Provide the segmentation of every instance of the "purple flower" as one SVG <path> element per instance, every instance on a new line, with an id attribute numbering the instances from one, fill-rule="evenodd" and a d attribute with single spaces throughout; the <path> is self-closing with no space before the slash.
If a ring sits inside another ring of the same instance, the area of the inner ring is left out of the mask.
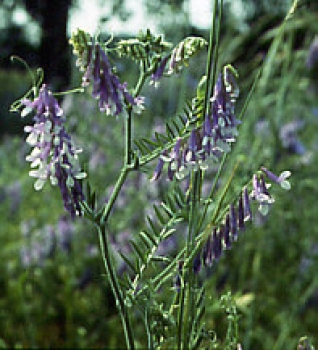
<path id="1" fill-rule="evenodd" d="M 200 166 L 200 162 L 202 158 L 201 156 L 201 152 L 199 152 L 199 151 L 201 147 L 199 136 L 197 130 L 193 129 L 192 128 L 187 146 L 184 153 L 184 157 L 186 165 L 186 167 L 188 167 L 191 169 L 198 169 Z"/>
<path id="2" fill-rule="evenodd" d="M 278 176 L 273 173 L 264 167 L 261 168 L 261 169 L 264 174 L 272 181 L 279 185 L 284 189 L 286 190 L 290 190 L 291 186 L 289 181 L 286 179 L 291 176 L 291 172 L 289 171 L 284 171 Z"/>
<path id="3" fill-rule="evenodd" d="M 178 138 L 173 148 L 168 156 L 166 151 L 165 150 L 159 158 L 158 164 L 156 169 L 157 169 L 163 166 L 162 161 L 168 163 L 168 176 L 169 180 L 173 180 L 173 179 L 175 175 L 180 179 L 184 177 L 186 172 L 186 168 L 184 162 L 184 150 L 183 143 L 182 139 Z M 161 174 L 161 170 L 160 172 L 159 176 Z"/>
<path id="4" fill-rule="evenodd" d="M 174 288 L 179 292 L 183 283 L 185 283 L 182 280 L 183 267 L 184 263 L 183 261 L 179 261 L 178 264 L 178 271 L 175 277 L 174 284 Z"/>
<path id="5" fill-rule="evenodd" d="M 242 194 L 239 199 L 238 206 L 238 227 L 240 231 L 244 230 L 245 226 L 244 209 L 243 198 Z"/>
<path id="6" fill-rule="evenodd" d="M 266 184 L 263 176 L 262 175 L 258 176 L 259 175 L 254 174 L 253 179 L 253 189 L 251 193 L 250 198 L 258 202 L 259 206 L 258 210 L 264 216 L 268 214 L 270 206 L 274 201 L 273 197 L 269 194 L 268 189 L 269 185 Z"/>
<path id="7" fill-rule="evenodd" d="M 223 245 L 222 241 L 223 237 L 223 229 L 222 227 L 220 231 L 215 227 L 214 227 L 212 232 L 209 237 L 204 247 L 202 255 L 203 255 L 203 259 L 204 265 L 210 267 L 212 266 L 214 261 L 218 261 L 221 256 L 223 249 Z"/>
<path id="8" fill-rule="evenodd" d="M 248 191 L 246 187 L 244 187 L 242 195 L 243 203 L 243 209 L 244 221 L 247 221 L 252 219 L 252 212 L 250 204 L 250 197 L 248 193 Z"/>
<path id="9" fill-rule="evenodd" d="M 23 101 L 27 111 L 23 110 L 22 115 L 24 115 L 32 109 L 36 111 L 34 118 L 34 126 L 25 126 L 25 131 L 29 133 L 26 141 L 34 148 L 26 158 L 31 164 L 30 176 L 37 178 L 34 186 L 36 190 L 41 190 L 48 178 L 53 186 L 58 185 L 60 189 L 65 208 L 70 214 L 74 218 L 76 214 L 81 215 L 80 201 L 84 199 L 82 190 L 80 180 L 86 177 L 85 173 L 81 171 L 77 154 L 82 151 L 76 148 L 70 136 L 66 131 L 64 125 L 63 111 L 58 104 L 52 93 L 48 90 L 46 85 L 43 85 L 39 91 L 39 95 L 34 101 L 26 100 Z"/>
<path id="10" fill-rule="evenodd" d="M 140 113 L 143 109 L 143 103 L 144 101 L 142 97 L 133 97 L 128 90 L 126 83 L 120 83 L 119 78 L 114 73 L 108 58 L 105 52 L 98 43 L 92 45 L 92 53 L 90 56 L 90 61 L 86 68 L 82 81 L 82 86 L 87 86 L 92 82 L 93 87 L 92 96 L 99 101 L 99 107 L 100 111 L 104 112 L 108 115 L 118 116 L 119 115 L 125 113 L 125 104 L 131 105 L 136 113 Z"/>
<path id="11" fill-rule="evenodd" d="M 212 239 L 211 234 L 208 238 L 206 243 L 205 244 L 203 251 L 203 261 L 205 266 L 207 266 L 211 267 L 213 263 L 212 246 Z"/>
<path id="12" fill-rule="evenodd" d="M 235 78 L 229 67 L 225 66 L 223 74 L 219 74 L 214 90 L 214 94 L 211 100 L 211 117 L 214 139 L 214 143 L 222 152 L 229 152 L 231 143 L 235 142 L 238 134 L 237 127 L 241 122 L 235 117 L 234 110 L 234 106 L 239 93 Z"/>
<path id="13" fill-rule="evenodd" d="M 165 68 L 166 68 L 167 63 L 170 56 L 168 55 L 161 60 L 157 68 L 153 74 L 151 75 L 151 79 L 150 84 L 153 85 L 155 86 L 153 87 L 158 87 L 160 82 L 160 79 L 163 77 Z"/>
<path id="14" fill-rule="evenodd" d="M 197 274 L 199 273 L 201 269 L 202 261 L 201 254 L 197 254 L 195 258 L 194 257 L 193 266 L 193 271 L 196 275 Z"/>
<path id="15" fill-rule="evenodd" d="M 215 228 L 214 227 L 212 234 L 212 256 L 214 260 L 218 261 L 221 256 L 222 252 L 222 241 L 220 232 Z"/>
<path id="16" fill-rule="evenodd" d="M 231 249 L 232 245 L 232 235 L 230 224 L 230 216 L 228 213 L 226 216 L 225 223 L 222 227 L 221 225 L 220 234 L 223 239 L 224 243 L 225 250 L 226 249 Z"/>
<path id="17" fill-rule="evenodd" d="M 230 206 L 229 214 L 229 218 L 230 230 L 233 240 L 235 241 L 237 240 L 238 232 L 238 223 L 237 212 L 235 207 L 232 203 Z"/>
<path id="18" fill-rule="evenodd" d="M 160 176 L 162 172 L 164 164 L 164 159 L 163 161 L 162 157 L 159 157 L 158 162 L 153 175 L 151 181 L 153 181 L 157 180 Z"/>

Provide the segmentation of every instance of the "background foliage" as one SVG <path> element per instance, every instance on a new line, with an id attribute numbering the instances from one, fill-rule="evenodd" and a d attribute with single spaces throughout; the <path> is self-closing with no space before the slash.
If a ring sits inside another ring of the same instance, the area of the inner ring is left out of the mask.
<path id="1" fill-rule="evenodd" d="M 262 164 L 279 170 L 290 169 L 293 174 L 291 192 L 282 194 L 277 192 L 277 200 L 268 219 L 258 219 L 211 271 L 208 280 L 209 301 L 206 306 L 209 322 L 221 343 L 225 339 L 234 314 L 233 308 L 225 308 L 221 298 L 230 291 L 236 303 L 240 328 L 239 336 L 243 349 L 295 349 L 300 336 L 307 335 L 317 342 L 318 281 L 316 272 L 318 267 L 318 230 L 316 210 L 317 138 L 318 109 L 317 102 L 318 80 L 314 70 L 306 66 L 309 47 L 318 31 L 314 2 L 306 2 L 277 43 L 276 51 L 269 57 L 261 80 L 246 114 L 234 152 L 245 156 L 243 174 Z M 16 71 L 3 60 L 0 74 L 1 126 L 0 207 L 1 221 L 0 240 L 1 244 L 0 283 L 0 337 L 3 347 L 121 347 L 123 340 L 111 294 L 103 276 L 102 263 L 96 251 L 96 238 L 85 221 L 71 222 L 63 213 L 59 194 L 48 187 L 41 193 L 35 193 L 25 160 L 28 150 L 24 143 L 23 129 L 18 116 L 8 114 L 9 104 L 28 89 L 29 82 L 24 70 Z M 83 159 L 95 187 L 108 184 L 108 189 L 99 200 L 106 201 L 119 168 L 118 157 L 122 152 L 120 139 L 122 134 L 121 123 L 108 124 L 89 97 L 83 94 L 65 98 L 63 103 L 71 131 L 85 151 Z M 284 7 L 267 8 L 264 3 L 261 13 L 254 12 L 252 0 L 245 18 L 234 18 L 229 9 L 220 47 L 220 64 L 231 63 L 238 69 L 242 94 L 247 94 L 258 66 L 262 63 L 276 32 L 274 27 L 283 16 Z M 126 188 L 118 203 L 119 208 L 111 220 L 113 230 L 121 233 L 113 238 L 114 253 L 120 250 L 129 255 L 128 239 L 144 225 L 143 214 L 151 214 L 151 206 L 165 191 L 165 182 L 154 185 L 149 182 L 150 173 L 136 176 Z M 151 115 L 144 113 L 137 122 L 136 133 L 147 136 L 153 128 L 160 130 L 164 121 L 181 109 L 185 101 L 193 95 L 193 90 L 204 68 L 204 54 L 174 82 L 164 81 L 157 90 L 147 89 L 144 93 L 151 108 Z M 184 34 L 200 33 L 199 29 L 188 23 L 186 13 L 180 24 L 179 38 L 174 27 L 167 24 L 166 39 L 176 43 Z M 134 76 L 125 62 L 117 68 L 127 81 L 133 81 Z M 165 1 L 164 11 L 178 11 L 183 4 L 179 1 Z M 73 72 L 69 81 L 77 85 L 80 78 Z M 26 47 L 26 52 L 40 52 L 39 46 Z M 126 268 L 118 256 L 118 272 Z M 174 250 L 177 242 L 161 248 Z M 13 53 L 9 47 L 4 58 Z M 20 46 L 14 48 L 16 54 L 20 54 Z M 147 11 L 158 11 L 149 5 Z M 3 3 L 10 9 L 10 0 Z M 7 39 L 2 32 L 1 41 Z"/>

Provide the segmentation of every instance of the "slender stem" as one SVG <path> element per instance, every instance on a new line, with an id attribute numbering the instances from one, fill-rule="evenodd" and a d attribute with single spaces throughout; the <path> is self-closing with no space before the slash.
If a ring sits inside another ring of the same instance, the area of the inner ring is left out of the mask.
<path id="1" fill-rule="evenodd" d="M 204 108 L 203 110 L 206 115 L 209 111 L 209 106 L 208 102 L 211 95 L 212 86 L 214 86 L 215 75 L 216 74 L 212 72 L 215 70 L 216 63 L 212 63 L 216 61 L 213 58 L 215 42 L 214 43 L 215 38 L 216 22 L 216 14 L 218 6 L 218 0 L 214 0 L 214 7 L 213 11 L 212 22 L 210 32 L 209 43 L 209 47 L 206 68 L 206 87 L 205 91 Z"/>
<path id="2" fill-rule="evenodd" d="M 212 69 L 211 76 L 211 80 L 212 86 L 214 86 L 216 78 L 216 74 L 218 59 L 219 46 L 220 34 L 221 25 L 223 9 L 223 0 L 220 0 L 220 5 L 218 5 L 218 16 L 217 31 L 215 37 L 215 46 L 213 50 L 213 56 L 214 56 Z M 216 14 L 213 15 L 216 16 Z"/>
<path id="3" fill-rule="evenodd" d="M 101 220 L 102 223 L 106 223 L 109 217 L 110 213 L 117 198 L 123 185 L 130 170 L 130 168 L 126 166 L 125 165 L 122 169 L 113 191 L 109 200 L 108 201 L 106 206 L 103 212 Z"/>
<path id="4" fill-rule="evenodd" d="M 133 112 L 132 110 L 132 106 L 129 106 L 127 111 L 128 115 L 126 121 L 126 125 L 125 136 L 126 140 L 125 145 L 125 162 L 126 166 L 127 166 L 131 165 L 132 161 L 132 120 L 133 122 L 132 116 Z M 147 77 L 146 68 L 144 61 L 141 62 L 141 63 L 139 79 L 133 92 L 133 96 L 137 96 L 140 92 L 144 84 Z"/>
<path id="5" fill-rule="evenodd" d="M 139 78 L 135 87 L 135 88 L 133 92 L 133 96 L 136 97 L 140 92 L 144 84 L 146 79 L 149 75 L 148 71 L 147 73 L 146 65 L 144 61 L 142 61 L 140 65 L 140 73 Z"/>
<path id="6" fill-rule="evenodd" d="M 135 350 L 134 340 L 131 323 L 124 300 L 122 292 L 120 288 L 119 284 L 110 255 L 109 244 L 106 232 L 105 225 L 102 226 L 97 226 L 100 244 L 101 253 L 102 255 L 105 267 L 110 283 L 116 301 L 116 305 L 119 311 L 124 331 L 127 347 L 130 350 Z"/>
<path id="7" fill-rule="evenodd" d="M 222 14 L 223 4 L 223 0 L 221 0 L 220 5 L 218 4 L 218 0 L 214 0 L 214 6 L 212 18 L 212 22 L 210 32 L 209 43 L 209 47 L 206 68 L 206 84 L 204 104 L 204 108 L 203 110 L 205 114 L 204 116 L 210 112 L 210 104 L 208 103 L 212 94 L 212 90 L 214 85 L 215 85 L 217 64 L 218 62 L 218 57 L 219 43 L 220 33 Z M 219 16 L 218 23 L 216 23 L 217 11 Z"/>
<path id="8" fill-rule="evenodd" d="M 186 350 L 190 348 L 192 331 L 191 329 L 195 313 L 194 296 L 194 292 L 196 285 L 196 281 L 193 269 L 191 264 L 186 264 L 183 266 L 182 281 L 182 286 L 180 294 L 178 321 L 178 349 Z M 185 251 L 186 255 L 184 260 L 189 262 L 189 258 L 195 245 L 195 242 L 197 230 L 198 212 L 197 208 L 200 197 L 200 193 L 201 171 L 192 171 L 191 175 L 190 190 L 189 224 L 187 242 Z"/>
<path id="9" fill-rule="evenodd" d="M 128 111 L 128 115 L 126 121 L 126 130 L 125 135 L 126 139 L 125 146 L 125 163 L 126 165 L 130 165 L 131 164 L 132 154 L 132 111 L 131 107 Z"/>
<path id="10" fill-rule="evenodd" d="M 182 345 L 183 345 L 182 339 L 184 335 L 183 329 L 184 315 L 185 295 L 186 290 L 185 289 L 184 273 L 182 273 L 182 277 L 181 284 L 180 293 L 179 304 L 178 321 L 177 340 L 177 348 L 178 350 L 182 350 L 183 349 Z"/>

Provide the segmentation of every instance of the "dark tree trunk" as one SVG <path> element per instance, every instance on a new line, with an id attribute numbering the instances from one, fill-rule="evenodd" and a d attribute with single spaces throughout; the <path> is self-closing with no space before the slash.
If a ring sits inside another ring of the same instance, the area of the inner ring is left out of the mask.
<path id="1" fill-rule="evenodd" d="M 41 62 L 40 63 L 44 70 L 46 78 L 50 83 L 54 83 L 59 86 L 67 85 L 69 83 L 70 75 L 70 59 L 67 31 L 68 11 L 71 1 L 63 0 L 59 0 L 51 1 L 45 1 L 46 5 L 43 13 L 42 34 L 40 53 Z"/>
<path id="2" fill-rule="evenodd" d="M 39 51 L 40 59 L 39 66 L 44 69 L 45 81 L 53 85 L 59 89 L 68 85 L 70 78 L 70 51 L 68 43 L 67 32 L 68 12 L 73 0 L 24 0 L 26 8 L 33 18 L 38 21 L 41 27 L 41 41 Z"/>

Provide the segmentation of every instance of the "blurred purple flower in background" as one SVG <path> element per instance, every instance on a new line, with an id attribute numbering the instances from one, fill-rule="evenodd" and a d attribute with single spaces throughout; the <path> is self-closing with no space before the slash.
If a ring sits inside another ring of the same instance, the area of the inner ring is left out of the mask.
<path id="1" fill-rule="evenodd" d="M 31 163 L 31 167 L 30 176 L 37 178 L 34 186 L 36 190 L 41 190 L 48 178 L 52 184 L 59 186 L 64 204 L 64 208 L 68 211 L 73 219 L 76 215 L 81 215 L 81 211 L 80 202 L 84 197 L 81 186 L 80 180 L 86 177 L 86 173 L 81 171 L 77 154 L 82 151 L 76 148 L 70 136 L 66 131 L 64 126 L 65 120 L 63 117 L 63 112 L 53 94 L 48 90 L 46 85 L 43 85 L 39 91 L 39 95 L 34 101 L 26 100 L 22 101 L 26 107 L 22 112 L 22 118 L 32 110 L 36 110 L 36 114 L 34 117 L 34 126 L 25 126 L 25 131 L 29 133 L 26 141 L 33 147 L 32 152 L 25 159 Z"/>
<path id="2" fill-rule="evenodd" d="M 20 253 L 22 265 L 25 267 L 36 266 L 42 266 L 46 259 L 52 257 L 55 251 L 55 244 L 56 244 L 53 227 L 51 225 L 47 225 L 40 229 L 36 230 L 32 232 L 32 225 L 28 226 L 29 225 L 24 224 L 24 229 L 22 233 L 27 243 L 21 248 Z"/>
<path id="3" fill-rule="evenodd" d="M 72 220 L 70 220 L 66 215 L 62 215 L 55 226 L 51 225 L 46 225 L 41 228 L 35 228 L 35 222 L 21 222 L 21 230 L 23 241 L 23 246 L 20 251 L 21 260 L 23 267 L 38 266 L 43 266 L 46 260 L 54 257 L 57 252 L 61 252 L 70 253 L 72 246 L 72 242 L 75 232 L 75 228 Z"/>
<path id="4" fill-rule="evenodd" d="M 318 37 L 316 37 L 311 44 L 309 50 L 307 58 L 306 64 L 309 69 L 313 69 L 318 66 Z"/>
<path id="5" fill-rule="evenodd" d="M 300 140 L 297 135 L 298 131 L 302 129 L 304 125 L 304 122 L 300 120 L 295 120 L 293 121 L 292 121 L 282 125 L 279 133 L 280 139 L 284 148 L 285 148 L 292 153 L 298 154 L 299 155 L 303 155 L 306 151 L 306 149 L 304 145 Z"/>
<path id="6" fill-rule="evenodd" d="M 12 215 L 16 215 L 16 214 L 19 209 L 21 203 L 22 197 L 22 186 L 20 181 L 16 181 L 11 184 L 7 185 L 7 186 L 5 190 L 6 196 L 9 197 L 10 203 L 10 214 Z"/>

